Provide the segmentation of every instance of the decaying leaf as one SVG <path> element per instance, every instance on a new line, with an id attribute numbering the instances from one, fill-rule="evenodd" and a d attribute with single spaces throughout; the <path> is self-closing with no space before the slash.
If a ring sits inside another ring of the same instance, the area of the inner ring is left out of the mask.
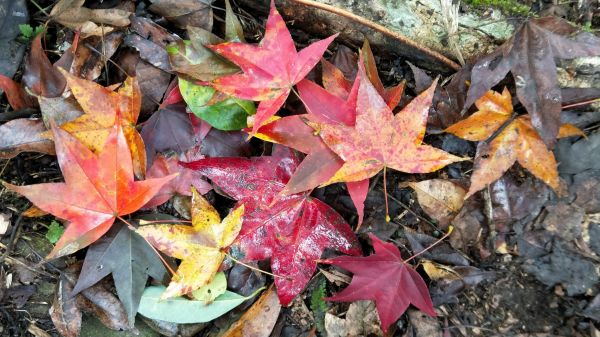
<path id="1" fill-rule="evenodd" d="M 167 224 L 155 225 L 149 225 L 138 228 L 137 232 L 155 247 L 168 255 L 182 260 L 177 272 L 172 278 L 171 283 L 160 298 L 165 299 L 187 294 L 207 284 L 217 272 L 225 256 L 222 249 L 227 247 L 234 241 L 241 229 L 244 212 L 244 204 L 237 208 L 221 221 L 219 214 L 208 201 L 201 196 L 196 190 L 192 188 L 192 226 Z"/>
<path id="2" fill-rule="evenodd" d="M 460 186 L 450 181 L 441 179 L 433 179 L 417 182 L 401 183 L 400 187 L 408 186 L 414 189 L 417 195 L 419 204 L 425 213 L 437 221 L 442 226 L 446 226 L 458 213 L 462 207 L 466 190 Z"/>
<path id="3" fill-rule="evenodd" d="M 66 183 L 48 183 L 25 186 L 20 186 L 4 183 L 5 187 L 26 197 L 41 209 L 70 222 L 65 232 L 48 257 L 48 259 L 70 254 L 91 244 L 109 230 L 117 216 L 127 215 L 137 210 L 156 194 L 173 176 L 143 181 L 134 181 L 132 161 L 125 137 L 120 126 L 116 125 L 110 131 L 102 148 L 95 154 L 67 132 L 55 126 L 52 129 L 59 163 Z"/>
<path id="4" fill-rule="evenodd" d="M 43 34 L 39 34 L 33 39 L 31 47 L 31 51 L 26 61 L 25 69 L 22 80 L 24 85 L 29 88 L 34 94 L 46 97 L 59 97 L 63 92 L 66 85 L 66 81 L 59 71 L 59 68 L 52 65 L 42 47 L 41 40 Z"/>
<path id="5" fill-rule="evenodd" d="M 75 30 L 80 30 L 84 36 L 93 35 L 102 36 L 112 31 L 114 29 L 103 25 L 123 27 L 130 25 L 129 17 L 130 13 L 126 10 L 114 8 L 108 9 L 90 9 L 83 6 L 86 0 L 62 0 L 55 4 L 50 14 L 50 17 L 61 24 Z"/>
<path id="6" fill-rule="evenodd" d="M 29 107 L 33 107 L 35 103 L 34 99 L 26 93 L 22 86 L 17 83 L 10 78 L 0 74 L 0 90 L 4 91 L 6 95 L 7 99 L 13 110 L 17 110 L 24 109 Z"/>
<path id="7" fill-rule="evenodd" d="M 54 143 L 41 134 L 46 131 L 46 127 L 41 119 L 24 119 L 15 119 L 0 126 L 0 158 L 12 158 L 22 152 L 39 152 L 49 154 L 55 154 Z"/>
<path id="8" fill-rule="evenodd" d="M 251 308 L 244 313 L 228 330 L 221 335 L 223 337 L 259 337 L 268 336 L 271 332 L 278 318 L 281 307 L 277 294 L 273 286 L 271 286 L 267 291 L 263 293 L 259 299 L 253 304 Z"/>
<path id="9" fill-rule="evenodd" d="M 212 2 L 215 0 L 151 0 L 152 5 L 148 8 L 152 11 L 163 16 L 168 20 L 172 22 L 178 27 L 183 29 L 189 26 L 198 27 L 208 30 L 212 30 L 213 22 Z"/>
<path id="10" fill-rule="evenodd" d="M 80 275 L 71 295 L 77 294 L 92 286 L 111 273 L 119 298 L 127 312 L 129 326 L 133 327 L 140 300 L 148 277 L 161 281 L 167 277 L 167 271 L 155 252 L 142 237 L 132 231 L 123 223 L 118 223 L 104 236 L 90 247 L 87 252 Z"/>
<path id="11" fill-rule="evenodd" d="M 528 20 L 513 36 L 498 49 L 479 60 L 472 69 L 471 82 L 464 107 L 469 107 L 488 92 L 491 88 L 505 78 L 508 72 L 511 72 L 515 80 L 517 96 L 531 117 L 531 124 L 546 145 L 552 147 L 558 135 L 560 126 L 561 92 L 557 78 L 555 58 L 568 59 L 579 57 L 600 55 L 600 39 L 589 33 L 582 33 L 570 39 L 566 36 L 575 32 L 576 28 L 564 20 L 556 17 L 547 17 Z"/>
<path id="12" fill-rule="evenodd" d="M 327 299 L 333 301 L 343 301 L 374 300 L 379 314 L 384 332 L 407 310 L 411 303 L 428 315 L 436 316 L 429 294 L 427 286 L 419 274 L 401 258 L 399 249 L 393 243 L 385 243 L 372 234 L 370 236 L 376 253 L 367 257 L 360 257 L 342 256 L 320 262 L 338 266 L 350 271 L 354 274 L 351 284 L 342 291 Z"/>
<path id="13" fill-rule="evenodd" d="M 475 141 L 480 141 L 475 160 L 473 173 L 471 177 L 471 185 L 465 199 L 498 179 L 516 162 L 525 168 L 559 193 L 559 180 L 556 161 L 552 152 L 547 148 L 542 139 L 533 127 L 529 116 L 520 116 L 515 118 L 490 141 L 486 140 L 511 119 L 513 112 L 511 97 L 509 90 L 505 89 L 501 94 L 490 90 L 475 103 L 479 111 L 444 130 L 466 140 Z M 580 130 L 573 126 L 561 126 L 562 131 L 557 135 L 563 137 L 582 134 Z"/>

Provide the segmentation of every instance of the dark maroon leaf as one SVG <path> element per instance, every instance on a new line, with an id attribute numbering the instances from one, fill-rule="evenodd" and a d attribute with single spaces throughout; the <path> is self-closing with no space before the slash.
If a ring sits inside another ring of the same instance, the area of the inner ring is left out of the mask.
<path id="1" fill-rule="evenodd" d="M 246 133 L 237 131 L 224 131 L 212 128 L 202 141 L 202 148 L 201 153 L 208 157 L 247 157 L 251 155 L 251 146 L 247 139 L 248 137 Z"/>
<path id="2" fill-rule="evenodd" d="M 148 158 L 148 165 L 151 166 L 157 152 L 174 151 L 178 154 L 182 154 L 194 144 L 193 135 L 193 130 L 188 113 L 186 113 L 183 105 L 172 105 L 167 107 L 160 109 L 151 116 L 142 128 L 141 135 L 144 141 Z"/>

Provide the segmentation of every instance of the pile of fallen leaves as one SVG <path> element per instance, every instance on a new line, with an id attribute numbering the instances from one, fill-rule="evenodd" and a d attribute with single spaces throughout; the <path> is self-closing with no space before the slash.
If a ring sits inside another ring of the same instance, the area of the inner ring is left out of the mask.
<path id="1" fill-rule="evenodd" d="M 130 15 L 135 8 L 88 9 L 83 1 L 61 0 L 53 7 L 48 20 L 68 28 L 69 47 L 53 65 L 43 48 L 44 31 L 33 39 L 20 84 L 2 76 L 0 81 L 13 110 L 39 109 L 42 118 L 16 118 L 0 126 L 0 157 L 9 159 L 24 151 L 56 155 L 64 181 L 19 186 L 3 181 L 4 187 L 30 200 L 39 215 L 50 214 L 61 220 L 66 228 L 45 260 L 50 262 L 86 249 L 83 263 L 72 260 L 61 273 L 50 315 L 58 331 L 66 337 L 80 334 L 82 311 L 92 311 L 110 329 L 134 329 L 136 315 L 176 323 L 210 322 L 260 293 L 263 285 L 238 292 L 227 291 L 232 266 L 243 266 L 249 273 L 266 274 L 275 283 L 223 336 L 268 336 L 275 325 L 280 306 L 288 306 L 308 287 L 318 270 L 330 281 L 329 286 L 313 292 L 313 302 L 340 301 L 374 300 L 383 332 L 390 330 L 411 304 L 430 316 L 437 315 L 427 285 L 415 266 L 420 265 L 430 280 L 466 278 L 472 269 L 444 269 L 439 263 L 462 266 L 463 257 L 452 249 L 464 249 L 465 238 L 481 236 L 462 225 L 491 189 L 516 162 L 560 197 L 568 193 L 560 180 L 552 148 L 557 138 L 586 135 L 577 126 L 560 122 L 562 96 L 555 73 L 555 60 L 600 54 L 600 39 L 588 34 L 571 35 L 576 31 L 566 22 L 555 18 L 531 19 L 506 44 L 469 67 L 462 68 L 445 87 L 414 66 L 414 98 L 405 93 L 405 82 L 386 89 L 379 76 L 375 60 L 367 41 L 360 51 L 357 62 L 343 70 L 321 58 L 337 36 L 313 42 L 298 52 L 284 21 L 272 3 L 263 38 L 256 44 L 246 42 L 241 24 L 227 1 L 223 39 L 211 33 L 214 18 L 210 5 L 187 6 L 156 0 L 150 9 L 186 32 L 186 41 L 147 18 Z M 407 177 L 401 186 L 414 188 L 422 211 L 435 221 L 431 236 L 407 227 L 405 233 L 412 250 L 372 233 L 360 243 L 355 231 L 372 232 L 361 226 L 365 221 L 365 202 L 382 178 L 385 208 L 377 220 L 390 228 L 401 221 L 389 208 L 388 175 Z M 478 143 L 472 169 L 465 152 L 450 153 L 425 142 L 428 120 L 435 129 Z M 317 195 L 325 186 L 344 182 L 357 216 L 350 219 L 353 225 Z M 429 180 L 418 181 L 423 175 L 449 167 L 471 177 L 470 181 L 449 179 L 446 170 Z M 507 88 L 499 92 L 491 90 L 511 71 L 515 82 L 517 102 Z M 117 81 L 105 86 L 94 81 L 102 77 L 108 82 L 108 66 L 114 54 Z M 492 253 L 482 241 L 474 245 L 483 259 Z M 105 276 L 112 275 L 116 296 L 106 288 Z M 344 269 L 353 274 L 350 284 L 343 287 Z M 100 307 L 99 295 L 110 298 L 110 307 Z M 433 257 L 441 248 L 450 261 Z M 500 237 L 491 246 L 506 245 Z M 212 205 L 215 200 L 234 200 Z M 117 53 L 121 45 L 129 47 Z"/>

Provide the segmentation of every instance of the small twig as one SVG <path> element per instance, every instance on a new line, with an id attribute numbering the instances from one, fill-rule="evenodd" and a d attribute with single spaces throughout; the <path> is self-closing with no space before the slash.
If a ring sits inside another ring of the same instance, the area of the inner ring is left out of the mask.
<path id="1" fill-rule="evenodd" d="M 289 280 L 293 279 L 290 277 L 286 277 L 279 275 L 274 274 L 260 269 L 245 263 L 235 258 L 229 254 L 225 253 L 227 257 L 236 263 L 246 267 L 252 270 L 271 276 L 275 278 L 280 278 L 288 280 Z"/>
<path id="2" fill-rule="evenodd" d="M 571 104 L 563 106 L 562 107 L 563 110 L 584 105 L 592 104 L 598 102 L 600 102 L 600 98 L 596 98 L 596 99 L 589 100 L 581 102 Z"/>
<path id="3" fill-rule="evenodd" d="M 460 69 L 460 65 L 447 58 L 441 54 L 426 47 L 422 44 L 420 44 L 405 36 L 389 29 L 381 25 L 357 15 L 345 10 L 326 4 L 310 0 L 292 0 L 293 2 L 327 11 L 329 12 L 354 21 L 360 24 L 370 28 L 378 32 L 401 42 L 406 45 L 419 50 L 424 53 L 436 59 L 442 63 L 456 71 Z"/>
<path id="4" fill-rule="evenodd" d="M 2 263 L 7 256 L 11 253 L 17 240 L 22 224 L 23 217 L 23 213 L 21 211 L 11 231 L 11 233 L 7 247 L 5 251 L 0 258 L 0 263 Z"/>
<path id="5" fill-rule="evenodd" d="M 513 122 L 518 115 L 517 113 L 513 113 L 509 119 L 500 126 L 489 138 L 485 140 L 485 143 L 489 144 L 490 143 Z"/>
<path id="6" fill-rule="evenodd" d="M 30 0 L 31 3 L 43 13 L 47 16 L 49 17 L 51 15 L 42 7 L 34 0 Z"/>
<path id="7" fill-rule="evenodd" d="M 19 110 L 11 111 L 0 114 L 0 122 L 10 121 L 15 119 L 22 118 L 27 118 L 34 114 L 39 112 L 39 110 L 38 109 L 30 108 L 25 108 Z"/>
<path id="8" fill-rule="evenodd" d="M 454 227 L 450 226 L 448 232 L 443 236 L 433 243 L 419 252 L 420 253 L 415 254 L 406 260 L 402 261 L 405 263 L 407 263 L 412 260 L 421 255 L 430 249 L 437 245 L 441 242 L 451 234 L 453 230 L 453 228 Z"/>
<path id="9" fill-rule="evenodd" d="M 421 216 L 408 207 L 408 206 L 396 198 L 389 194 L 389 198 L 400 205 L 403 208 L 414 216 L 416 217 L 420 220 L 425 222 L 435 229 L 439 231 L 439 228 L 433 223 L 429 220 Z"/>
<path id="10" fill-rule="evenodd" d="M 385 209 L 385 216 L 386 222 L 390 222 L 389 210 L 388 201 L 387 185 L 386 174 L 386 166 L 384 166 L 383 171 L 383 183 L 384 189 Z"/>
<path id="11" fill-rule="evenodd" d="M 493 217 L 493 207 L 491 198 L 490 185 L 487 185 L 483 191 L 484 207 L 484 215 L 487 220 L 488 224 L 489 231 L 488 240 L 488 245 L 491 252 L 495 253 L 496 249 L 495 248 L 495 244 L 497 232 L 495 227 L 495 223 Z"/>

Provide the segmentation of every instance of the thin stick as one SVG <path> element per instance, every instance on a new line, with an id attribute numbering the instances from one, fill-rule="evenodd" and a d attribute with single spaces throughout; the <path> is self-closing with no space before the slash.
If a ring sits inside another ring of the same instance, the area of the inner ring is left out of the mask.
<path id="1" fill-rule="evenodd" d="M 386 222 L 390 222 L 391 219 L 389 215 L 388 197 L 387 190 L 386 171 L 386 166 L 384 166 L 383 169 L 383 177 L 384 193 L 386 217 Z"/>
<path id="2" fill-rule="evenodd" d="M 175 275 L 176 273 L 170 266 L 160 253 L 146 238 L 142 236 L 144 239 L 156 254 L 164 265 L 172 275 Z M 127 225 L 130 230 L 134 231 L 137 229 L 126 220 L 120 216 L 117 216 L 118 219 L 122 221 Z"/>
<path id="3" fill-rule="evenodd" d="M 416 42 L 403 35 L 389 29 L 381 25 L 345 10 L 326 4 L 310 0 L 292 0 L 293 2 L 327 11 L 334 14 L 347 18 L 372 29 L 382 34 L 397 40 L 430 56 L 436 59 L 454 70 L 458 70 L 462 67 L 458 64 L 439 53 L 423 46 L 423 45 Z"/>
<path id="4" fill-rule="evenodd" d="M 140 225 L 154 224 L 159 223 L 190 223 L 193 221 L 187 220 L 138 220 Z"/>
<path id="5" fill-rule="evenodd" d="M 418 253 L 407 259 L 402 262 L 407 263 L 417 257 L 424 253 L 435 246 L 441 242 L 451 234 L 453 230 L 453 228 L 454 227 L 450 226 L 448 232 L 442 237 L 435 242 Z"/>
<path id="6" fill-rule="evenodd" d="M 225 253 L 227 257 L 236 263 L 244 266 L 252 270 L 271 276 L 275 278 L 283 278 L 281 279 L 291 280 L 291 278 L 290 277 L 286 277 L 279 275 L 274 274 L 260 269 L 245 263 L 233 257 L 229 254 Z"/>
<path id="7" fill-rule="evenodd" d="M 596 99 L 580 102 L 562 106 L 562 109 L 566 109 L 580 106 L 594 103 L 599 102 L 600 102 L 600 98 L 596 98 Z"/>

